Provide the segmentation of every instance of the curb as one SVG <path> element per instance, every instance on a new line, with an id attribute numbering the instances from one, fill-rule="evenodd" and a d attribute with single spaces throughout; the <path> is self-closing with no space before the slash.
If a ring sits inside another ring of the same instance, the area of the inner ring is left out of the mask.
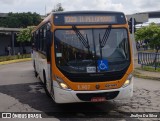
<path id="1" fill-rule="evenodd" d="M 139 78 L 148 79 L 155 80 L 159 80 L 160 82 L 160 78 L 158 77 L 154 77 L 146 75 L 144 75 L 139 72 L 135 69 L 133 73 L 133 76 Z"/>
<path id="2" fill-rule="evenodd" d="M 15 63 L 28 61 L 33 60 L 30 58 L 26 58 L 22 59 L 19 59 L 6 61 L 0 62 L 0 65 L 3 65 Z"/>

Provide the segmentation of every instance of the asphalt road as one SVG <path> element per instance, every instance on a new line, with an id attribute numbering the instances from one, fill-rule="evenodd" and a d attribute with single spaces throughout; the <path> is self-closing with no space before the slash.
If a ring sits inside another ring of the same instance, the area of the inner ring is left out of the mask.
<path id="1" fill-rule="evenodd" d="M 52 120 L 63 120 L 68 121 L 72 120 L 101 121 L 105 121 L 109 116 L 111 121 L 115 119 L 112 118 L 121 116 L 121 118 L 115 118 L 118 120 L 127 120 L 129 121 L 144 120 L 144 118 L 126 118 L 129 112 L 143 112 L 141 113 L 150 112 L 160 112 L 160 81 L 142 79 L 134 78 L 134 94 L 132 98 L 127 100 L 119 101 L 110 101 L 102 103 L 89 103 L 67 104 L 59 105 L 54 103 L 52 99 L 46 95 L 41 82 L 39 79 L 34 77 L 34 73 L 31 61 L 25 62 L 17 63 L 6 65 L 0 65 L 0 112 L 43 112 L 43 116 L 52 116 Z M 152 120 L 151 118 L 147 118 L 147 120 Z M 49 118 L 46 120 L 50 120 Z"/>

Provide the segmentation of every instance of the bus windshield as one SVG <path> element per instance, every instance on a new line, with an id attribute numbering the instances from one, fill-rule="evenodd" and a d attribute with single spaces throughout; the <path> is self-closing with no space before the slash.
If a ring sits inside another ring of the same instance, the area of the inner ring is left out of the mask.
<path id="1" fill-rule="evenodd" d="M 129 42 L 127 31 L 128 30 L 124 28 L 120 28 L 92 29 L 81 29 L 73 28 L 75 29 L 56 30 L 55 33 L 54 43 L 55 47 L 56 64 L 58 68 L 66 72 L 71 73 L 102 73 L 108 72 L 119 71 L 125 68 L 129 65 L 130 61 Z"/>

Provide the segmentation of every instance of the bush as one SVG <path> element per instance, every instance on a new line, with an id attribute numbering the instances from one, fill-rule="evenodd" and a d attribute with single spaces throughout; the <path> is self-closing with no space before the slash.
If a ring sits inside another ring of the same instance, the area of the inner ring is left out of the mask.
<path id="1" fill-rule="evenodd" d="M 19 59 L 27 58 L 31 58 L 31 54 L 24 54 L 22 55 L 7 56 L 0 56 L 0 62 L 12 60 Z"/>

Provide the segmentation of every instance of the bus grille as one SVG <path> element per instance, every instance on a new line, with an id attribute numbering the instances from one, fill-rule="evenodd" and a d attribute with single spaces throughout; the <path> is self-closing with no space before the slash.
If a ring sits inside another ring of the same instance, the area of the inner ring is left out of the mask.
<path id="1" fill-rule="evenodd" d="M 92 98 L 97 97 L 104 97 L 107 99 L 105 100 L 110 100 L 116 98 L 119 93 L 119 91 L 112 91 L 114 92 L 110 92 L 98 93 L 78 93 L 76 94 L 79 99 L 83 101 L 91 101 Z"/>

